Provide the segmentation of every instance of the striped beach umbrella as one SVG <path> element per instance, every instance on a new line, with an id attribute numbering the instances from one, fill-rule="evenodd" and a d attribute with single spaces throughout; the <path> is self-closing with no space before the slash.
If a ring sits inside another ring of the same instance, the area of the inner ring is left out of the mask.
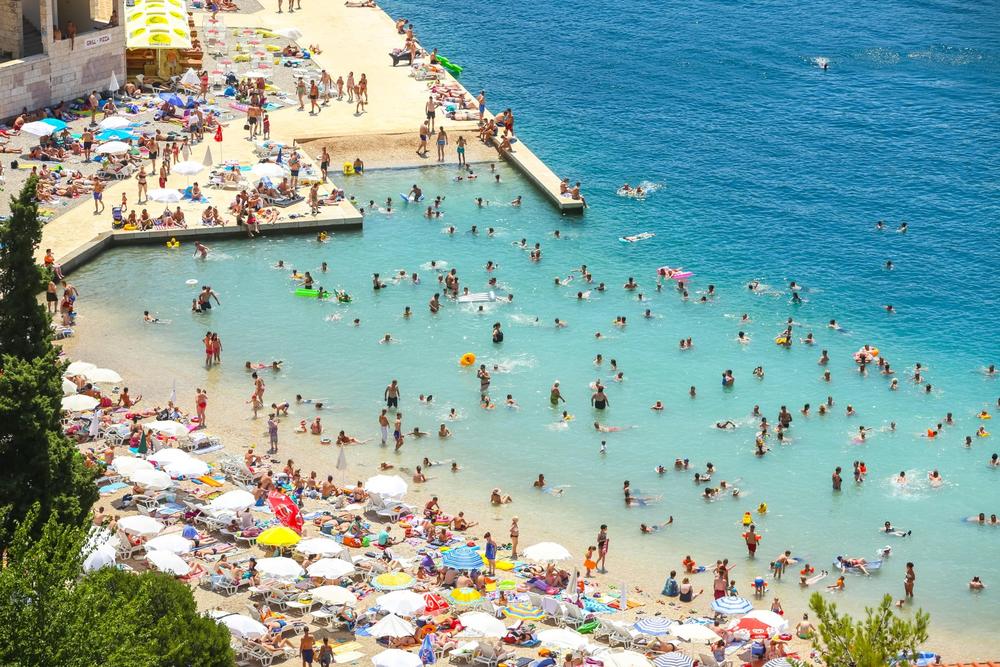
<path id="1" fill-rule="evenodd" d="M 482 596 L 476 589 L 467 587 L 453 589 L 448 596 L 448 600 L 452 603 L 459 605 L 472 605 L 477 603 L 481 600 Z"/>
<path id="2" fill-rule="evenodd" d="M 775 658 L 765 663 L 762 667 L 792 667 L 790 662 L 785 658 Z"/>
<path id="3" fill-rule="evenodd" d="M 653 661 L 654 667 L 693 667 L 693 662 L 692 658 L 681 652 L 674 651 L 657 656 Z"/>
<path id="4" fill-rule="evenodd" d="M 745 598 L 737 596 L 725 596 L 714 600 L 711 604 L 712 610 L 723 615 L 734 615 L 745 614 L 752 610 L 753 606 L 751 602 Z"/>
<path id="5" fill-rule="evenodd" d="M 643 618 L 634 624 L 635 629 L 642 633 L 647 635 L 658 636 L 666 635 L 670 633 L 670 628 L 674 622 L 668 618 L 653 616 Z"/>
<path id="6" fill-rule="evenodd" d="M 502 609 L 505 617 L 531 621 L 540 620 L 545 617 L 545 613 L 539 608 L 527 602 L 517 602 Z"/>
<path id="7" fill-rule="evenodd" d="M 479 570 L 483 569 L 483 559 L 478 550 L 467 546 L 462 546 L 443 552 L 442 559 L 444 566 L 460 570 Z"/>
<path id="8" fill-rule="evenodd" d="M 382 591 L 400 590 L 410 588 L 416 583 L 416 579 L 410 574 L 403 572 L 388 572 L 377 575 L 372 581 L 373 588 Z"/>

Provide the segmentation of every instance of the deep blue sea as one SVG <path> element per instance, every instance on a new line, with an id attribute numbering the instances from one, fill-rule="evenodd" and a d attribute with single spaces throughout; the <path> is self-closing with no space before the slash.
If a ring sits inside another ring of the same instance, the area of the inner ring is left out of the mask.
<path id="1" fill-rule="evenodd" d="M 215 243 L 208 262 L 195 261 L 187 250 L 116 249 L 74 276 L 85 302 L 106 304 L 102 324 L 184 372 L 180 396 L 206 381 L 214 399 L 227 383 L 244 387 L 243 359 L 285 359 L 285 371 L 269 380 L 269 401 L 301 394 L 330 399 L 327 426 L 370 438 L 388 379 L 400 379 L 407 427 L 449 424 L 453 439 L 409 441 L 399 457 L 373 446 L 352 450 L 354 460 L 414 466 L 424 456 L 463 463 L 460 477 L 438 472 L 427 489 L 461 501 L 484 525 L 503 532 L 513 512 L 535 527 L 522 540 L 559 539 L 580 556 L 601 522 L 611 523 L 614 550 L 608 582 L 618 583 L 622 562 L 638 573 L 632 582 L 653 590 L 688 552 L 701 562 L 731 557 L 741 591 L 785 547 L 822 569 L 838 554 L 871 558 L 888 541 L 896 554 L 874 578 L 851 577 L 837 604 L 856 613 L 888 592 L 899 598 L 905 561 L 917 563 L 917 604 L 931 609 L 934 639 L 964 657 L 996 657 L 1000 642 L 981 629 L 1000 620 L 1000 599 L 993 588 L 972 595 L 965 584 L 975 575 L 1000 588 L 1000 528 L 972 526 L 962 518 L 981 512 L 1000 514 L 1000 471 L 986 462 L 1000 447 L 1000 378 L 986 378 L 982 367 L 1000 361 L 1000 14 L 996 4 L 951 2 L 811 3 L 721 2 L 435 3 L 385 0 L 386 11 L 413 20 L 422 43 L 466 67 L 461 80 L 474 93 L 485 87 L 490 110 L 514 109 L 519 136 L 559 174 L 582 182 L 591 208 L 584 216 L 562 216 L 503 164 L 503 184 L 453 182 L 451 168 L 375 172 L 344 183 L 362 201 L 383 200 L 419 181 L 428 195 L 446 194 L 446 218 L 430 223 L 413 206 L 367 218 L 363 234 L 336 234 L 330 243 L 291 238 Z M 516 295 L 515 303 L 485 311 L 449 304 L 436 319 L 425 308 L 436 282 L 427 261 L 446 260 L 475 292 L 493 275 Z M 267 269 L 279 259 L 355 296 L 349 307 L 295 298 L 287 274 Z M 754 404 L 772 421 L 783 403 L 797 417 L 790 442 L 762 458 L 754 457 Z M 469 351 L 499 366 L 491 392 L 497 399 L 513 393 L 521 409 L 479 409 L 477 379 L 456 360 Z M 745 496 L 704 503 L 690 477 L 710 460 Z M 866 342 L 878 346 L 897 370 L 898 392 L 877 372 L 860 378 L 850 356 Z M 771 506 L 767 517 L 755 516 L 764 537 L 757 561 L 745 559 L 739 518 L 763 501 Z M 671 287 L 655 292 L 653 270 L 665 264 L 695 271 L 686 303 Z M 188 314 L 191 277 L 220 291 L 224 304 L 207 317 Z M 552 283 L 584 262 L 609 289 L 578 302 L 579 280 L 562 289 Z M 221 332 L 228 364 L 204 375 L 198 343 L 206 328 Z M 608 382 L 612 408 L 600 415 L 588 407 L 590 381 L 611 379 L 610 358 L 626 373 L 622 384 Z M 424 281 L 371 292 L 370 273 L 402 270 L 419 271 Z M 781 349 L 771 342 L 789 316 L 798 322 L 795 339 L 812 330 L 818 345 Z M 771 586 L 790 610 L 802 610 L 806 595 L 793 579 Z M 562 424 L 546 399 L 559 378 L 575 421 Z M 664 186 L 643 201 L 618 197 L 617 186 L 644 180 Z M 660 497 L 647 507 L 622 509 L 623 479 L 644 495 Z M 304 469 L 332 470 L 336 452 L 316 446 Z M 485 504 L 489 485 L 514 494 L 515 504 L 497 509 Z M 558 497 L 532 491 L 529 482 L 540 472 L 565 492 Z M 511 245 L 521 238 L 544 244 L 541 264 Z M 885 519 L 915 532 L 903 541 L 877 534 Z M 949 411 L 957 422 L 932 441 L 921 436 Z M 637 524 L 662 522 L 670 514 L 676 524 L 656 535 L 640 535 Z M 690 457 L 692 469 L 658 476 L 653 467 Z M 170 327 L 142 326 L 142 307 L 174 321 Z M 851 480 L 851 462 L 862 458 L 871 472 L 863 486 Z M 830 350 L 832 382 L 823 382 L 816 360 L 823 348 Z M 620 286 L 634 274 L 649 302 L 642 304 Z M 500 205 L 523 192 L 524 207 L 472 205 L 477 195 Z M 909 380 L 917 362 L 923 364 L 931 393 Z M 844 493 L 830 493 L 830 473 L 844 466 Z M 731 367 L 738 378 L 732 391 L 719 387 L 720 372 Z M 592 420 L 636 429 L 598 435 Z M 507 332 L 502 347 L 488 342 L 494 320 Z M 497 227 L 496 238 L 465 233 L 472 224 Z M 653 231 L 651 240 L 623 245 L 618 236 Z M 791 304 L 788 282 L 802 284 L 803 305 Z M 962 444 L 982 424 L 998 433 Z M 836 399 L 830 416 L 815 414 L 827 395 Z M 711 282 L 719 294 L 707 304 L 696 303 Z M 127 275 L 131 299 L 118 299 L 121 275 Z M 727 418 L 740 426 L 724 433 L 712 425 Z M 933 468 L 946 479 L 940 488 L 927 483 Z M 676 342 L 690 335 L 696 347 L 682 353 Z M 865 443 L 854 440 L 861 425 L 874 430 Z M 758 295 L 745 288 L 755 278 L 767 287 Z M 433 406 L 418 403 L 417 393 L 434 393 Z M 610 324 L 620 314 L 629 317 L 624 331 Z M 748 346 L 734 340 L 741 329 L 752 337 Z M 663 414 L 648 410 L 656 399 L 667 404 Z M 750 375 L 757 364 L 766 368 L 764 381 Z M 492 275 L 482 269 L 488 259 L 501 265 Z M 456 225 L 461 234 L 439 234 L 443 225 Z M 389 332 L 398 344 L 377 344 Z M 902 469 L 911 483 L 894 483 Z M 834 317 L 844 331 L 826 328 Z"/>

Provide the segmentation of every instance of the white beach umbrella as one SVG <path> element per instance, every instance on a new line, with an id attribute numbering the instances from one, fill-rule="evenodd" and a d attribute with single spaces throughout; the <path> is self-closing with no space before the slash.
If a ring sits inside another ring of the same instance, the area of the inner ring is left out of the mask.
<path id="1" fill-rule="evenodd" d="M 239 637 L 247 639 L 254 639 L 264 636 L 268 631 L 266 627 L 258 621 L 246 615 L 220 611 L 211 614 L 215 619 L 219 623 L 226 626 L 233 635 Z"/>
<path id="2" fill-rule="evenodd" d="M 635 623 L 635 629 L 644 634 L 654 636 L 662 636 L 670 634 L 671 628 L 674 624 L 673 620 L 660 616 L 645 616 Z"/>
<path id="3" fill-rule="evenodd" d="M 77 394 L 77 388 L 76 384 L 68 380 L 64 379 L 62 381 L 62 390 L 64 396 L 69 396 Z"/>
<path id="4" fill-rule="evenodd" d="M 79 361 L 75 361 L 68 365 L 64 373 L 66 375 L 74 375 L 83 374 L 85 371 L 97 368 L 96 365 L 89 362 Z"/>
<path id="5" fill-rule="evenodd" d="M 335 606 L 348 605 L 354 605 L 357 601 L 357 596 L 352 592 L 346 588 L 334 585 L 328 585 L 315 588 L 310 590 L 313 599 L 325 605 Z"/>
<path id="6" fill-rule="evenodd" d="M 117 372 L 111 369 L 103 368 L 97 368 L 88 370 L 83 373 L 84 377 L 91 382 L 96 383 L 120 383 L 123 379 Z"/>
<path id="7" fill-rule="evenodd" d="M 112 71 L 110 77 L 108 85 L 108 90 L 113 93 L 119 91 L 120 87 L 115 71 Z"/>
<path id="8" fill-rule="evenodd" d="M 73 412 L 91 410 L 97 406 L 99 401 L 91 396 L 80 394 L 75 394 L 70 396 L 64 396 L 61 400 L 61 406 L 63 410 Z"/>
<path id="9" fill-rule="evenodd" d="M 175 189 L 166 188 L 164 189 L 154 189 L 149 191 L 147 196 L 150 200 L 162 203 L 175 203 L 180 201 L 182 197 L 181 193 Z"/>
<path id="10" fill-rule="evenodd" d="M 171 487 L 174 483 L 169 474 L 158 470 L 136 469 L 126 475 L 131 481 L 149 490 L 156 491 L 161 491 Z"/>
<path id="11" fill-rule="evenodd" d="M 422 667 L 422 659 L 416 654 L 407 652 L 400 649 L 388 649 L 370 658 L 375 667 Z"/>
<path id="12" fill-rule="evenodd" d="M 763 667 L 792 667 L 792 665 L 785 657 L 779 657 L 781 658 L 776 658 L 764 663 Z"/>
<path id="13" fill-rule="evenodd" d="M 118 528 L 127 533 L 137 535 L 141 537 L 150 537 L 159 534 L 165 527 L 163 523 L 151 517 L 143 515 L 129 515 L 118 520 Z"/>
<path id="14" fill-rule="evenodd" d="M 538 633 L 537 638 L 544 645 L 563 649 L 574 650 L 578 650 L 588 643 L 587 638 L 574 631 L 562 628 L 550 629 Z"/>
<path id="15" fill-rule="evenodd" d="M 594 654 L 594 658 L 601 661 L 605 667 L 651 667 L 652 663 L 643 655 L 635 651 L 627 650 L 616 650 L 606 649 Z"/>
<path id="16" fill-rule="evenodd" d="M 188 68 L 181 78 L 180 83 L 187 86 L 196 87 L 200 87 L 200 79 L 197 72 L 192 68 Z"/>
<path id="17" fill-rule="evenodd" d="M 243 73 L 243 78 L 252 78 L 250 79 L 262 78 L 266 79 L 271 77 L 273 73 L 271 70 L 265 69 L 254 69 Z"/>
<path id="18" fill-rule="evenodd" d="M 257 570 L 260 574 L 271 576 L 277 578 L 290 579 L 299 577 L 303 575 L 304 571 L 300 565 L 295 561 L 289 558 L 281 557 L 275 557 L 260 559 L 257 564 Z"/>
<path id="19" fill-rule="evenodd" d="M 124 117 L 118 116 L 111 116 L 101 121 L 99 124 L 100 129 L 105 130 L 118 130 L 128 128 L 130 125 L 130 121 Z"/>
<path id="20" fill-rule="evenodd" d="M 181 557 L 174 553 L 168 551 L 158 550 L 153 550 L 146 553 L 146 560 L 150 562 L 155 568 L 161 571 L 181 576 L 188 574 L 191 570 L 190 566 Z"/>
<path id="21" fill-rule="evenodd" d="M 368 479 L 364 485 L 364 489 L 369 493 L 389 497 L 397 498 L 403 496 L 407 492 L 408 486 L 406 482 L 400 477 L 396 475 L 377 475 Z"/>
<path id="22" fill-rule="evenodd" d="M 111 465 L 119 474 L 127 476 L 131 472 L 142 469 L 147 470 L 153 470 L 153 464 L 147 460 L 129 456 L 117 456 L 112 461 Z"/>
<path id="23" fill-rule="evenodd" d="M 410 636 L 415 632 L 415 627 L 407 621 L 394 614 L 391 613 L 386 616 L 370 627 L 368 631 L 371 636 L 378 638 L 388 637 L 399 638 Z"/>
<path id="24" fill-rule="evenodd" d="M 397 590 L 378 597 L 376 601 L 380 608 L 395 614 L 408 617 L 419 614 L 424 612 L 427 603 L 423 595 L 414 592 L 409 590 Z"/>
<path id="25" fill-rule="evenodd" d="M 731 596 L 727 595 L 712 601 L 711 606 L 712 610 L 720 614 L 727 615 L 734 615 L 745 614 L 753 609 L 751 602 L 745 598 L 738 596 Z"/>
<path id="26" fill-rule="evenodd" d="M 205 157 L 203 158 L 202 165 L 206 167 L 210 167 L 214 166 L 214 162 L 210 147 L 206 149 Z"/>
<path id="27" fill-rule="evenodd" d="M 495 617 L 484 612 L 473 611 L 465 613 L 459 616 L 459 620 L 466 629 L 477 636 L 497 638 L 501 638 L 507 634 L 507 629 L 502 622 Z"/>
<path id="28" fill-rule="evenodd" d="M 780 615 L 767 609 L 754 609 L 746 614 L 741 620 L 746 619 L 753 619 L 761 622 L 773 629 L 775 633 L 782 633 L 788 631 L 788 621 Z"/>
<path id="29" fill-rule="evenodd" d="M 309 566 L 307 570 L 309 577 L 321 577 L 327 579 L 338 579 L 354 572 L 356 567 L 352 564 L 338 558 L 322 558 Z"/>
<path id="30" fill-rule="evenodd" d="M 663 654 L 656 657 L 653 661 L 654 667 L 693 667 L 694 662 L 692 658 L 683 653 L 676 651 Z"/>
<path id="31" fill-rule="evenodd" d="M 171 168 L 172 172 L 187 176 L 189 176 L 197 174 L 204 170 L 204 165 L 200 163 L 188 160 L 189 161 L 183 161 L 178 163 Z"/>
<path id="32" fill-rule="evenodd" d="M 240 489 L 230 491 L 226 492 L 209 502 L 209 508 L 213 511 L 230 511 L 234 512 L 252 507 L 255 503 L 255 498 L 250 492 Z"/>
<path id="33" fill-rule="evenodd" d="M 338 543 L 332 539 L 324 537 L 313 537 L 301 540 L 294 548 L 298 552 L 307 555 L 332 556 L 337 554 L 343 551 L 343 547 Z"/>
<path id="34" fill-rule="evenodd" d="M 176 461 L 194 458 L 182 449 L 171 447 L 166 447 L 148 455 L 147 459 L 161 466 L 163 466 Z"/>
<path id="35" fill-rule="evenodd" d="M 180 437 L 188 434 L 188 430 L 186 426 L 176 421 L 159 420 L 151 422 L 142 425 L 143 427 L 153 431 L 159 433 L 172 437 Z"/>
<path id="36" fill-rule="evenodd" d="M 114 546 L 110 544 L 104 544 L 93 549 L 86 557 L 82 566 L 84 572 L 91 572 L 101 568 L 114 565 L 116 561 L 116 551 Z"/>
<path id="37" fill-rule="evenodd" d="M 21 131 L 36 136 L 47 136 L 52 134 L 56 131 L 56 127 L 53 125 L 39 121 L 26 123 L 21 127 Z"/>
<path id="38" fill-rule="evenodd" d="M 275 35 L 276 34 L 291 40 L 296 40 L 300 39 L 303 35 L 301 31 L 294 27 L 289 27 L 281 29 L 275 31 Z"/>
<path id="39" fill-rule="evenodd" d="M 180 459 L 166 464 L 164 468 L 165 472 L 172 477 L 182 477 L 191 478 L 204 476 L 209 472 L 210 468 L 207 463 L 193 457 L 189 457 L 186 459 Z"/>
<path id="40" fill-rule="evenodd" d="M 571 559 L 571 554 L 567 549 L 558 543 L 550 542 L 543 542 L 527 547 L 523 552 L 524 557 L 529 560 L 542 561 L 557 561 Z"/>
<path id="41" fill-rule="evenodd" d="M 258 178 L 281 178 L 289 176 L 290 172 L 283 166 L 275 163 L 265 162 L 254 164 L 251 168 L 251 173 Z"/>
<path id="42" fill-rule="evenodd" d="M 113 155 L 118 154 L 122 154 L 129 151 L 131 147 L 127 143 L 120 141 L 111 141 L 101 144 L 96 148 L 95 152 L 99 154 L 109 154 Z"/>
<path id="43" fill-rule="evenodd" d="M 684 641 L 699 643 L 710 643 L 719 640 L 720 636 L 707 626 L 693 623 L 678 624 L 672 628 L 673 634 Z"/>
<path id="44" fill-rule="evenodd" d="M 170 534 L 160 535 L 146 542 L 145 547 L 147 551 L 157 550 L 166 551 L 178 554 L 184 553 L 190 550 L 194 543 L 177 533 Z"/>

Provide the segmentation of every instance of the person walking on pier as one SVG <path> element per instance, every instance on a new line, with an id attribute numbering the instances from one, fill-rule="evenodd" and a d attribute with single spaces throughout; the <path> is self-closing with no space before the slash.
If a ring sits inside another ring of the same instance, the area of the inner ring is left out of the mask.
<path id="1" fill-rule="evenodd" d="M 448 138 L 444 127 L 440 127 L 438 133 L 436 142 L 437 148 L 437 162 L 444 162 L 445 158 L 444 154 L 445 148 L 448 143 Z"/>
<path id="2" fill-rule="evenodd" d="M 421 126 L 419 130 L 419 144 L 416 153 L 422 157 L 426 157 L 428 152 L 427 145 L 427 141 L 430 131 L 427 121 L 425 121 Z"/>

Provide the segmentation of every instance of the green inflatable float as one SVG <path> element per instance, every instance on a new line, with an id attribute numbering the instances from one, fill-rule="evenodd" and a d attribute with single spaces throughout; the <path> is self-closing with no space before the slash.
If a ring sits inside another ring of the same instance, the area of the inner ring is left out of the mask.
<path id="1" fill-rule="evenodd" d="M 438 55 L 437 60 L 440 65 L 456 77 L 461 75 L 464 68 L 461 66 L 453 63 L 443 56 Z"/>

